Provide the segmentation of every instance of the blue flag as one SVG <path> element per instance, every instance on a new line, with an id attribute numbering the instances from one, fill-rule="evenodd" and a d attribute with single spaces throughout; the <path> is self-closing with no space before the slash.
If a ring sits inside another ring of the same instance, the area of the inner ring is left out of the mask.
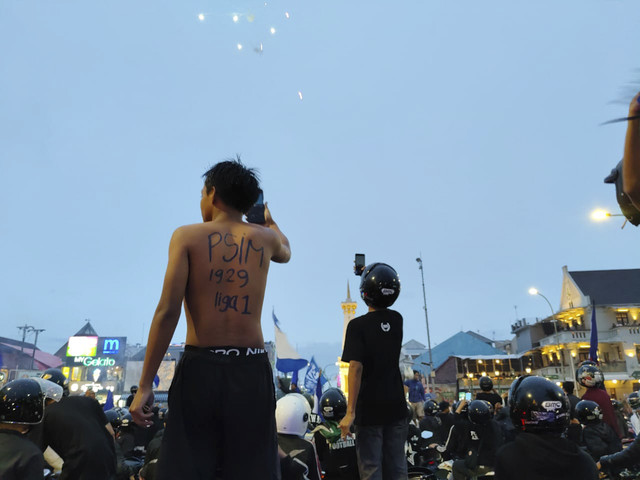
<path id="1" fill-rule="evenodd" d="M 598 337 L 597 330 L 596 315 L 595 311 L 596 311 L 595 305 L 592 304 L 591 331 L 590 342 L 589 359 L 597 363 L 598 361 L 598 357 L 597 353 L 598 347 Z"/>
<path id="2" fill-rule="evenodd" d="M 107 398 L 103 407 L 103 410 L 106 411 L 110 410 L 114 408 L 113 393 L 110 389 L 107 392 Z"/>
<path id="3" fill-rule="evenodd" d="M 276 363 L 276 369 L 281 372 L 286 373 L 291 372 L 295 372 L 307 366 L 307 360 L 301 358 L 297 351 L 292 347 L 287 338 L 280 328 L 280 324 L 273 311 L 273 318 L 275 330 Z"/>
<path id="4" fill-rule="evenodd" d="M 315 391 L 317 379 L 320 372 L 320 370 L 313 356 L 309 363 L 306 373 L 304 383 L 304 387 L 306 391 L 311 392 Z"/>
<path id="5" fill-rule="evenodd" d="M 157 388 L 158 388 L 160 381 L 160 379 L 158 375 L 157 374 L 154 378 L 153 383 L 156 389 Z"/>

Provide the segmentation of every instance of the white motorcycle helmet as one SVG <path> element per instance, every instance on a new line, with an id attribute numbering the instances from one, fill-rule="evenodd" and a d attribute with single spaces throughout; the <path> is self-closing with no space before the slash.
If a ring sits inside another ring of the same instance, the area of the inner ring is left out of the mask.
<path id="1" fill-rule="evenodd" d="M 276 424 L 278 433 L 285 434 L 296 435 L 300 437 L 304 436 L 307 431 L 308 424 L 311 412 L 311 408 L 308 401 L 303 395 L 296 393 L 292 393 L 286 395 L 278 400 L 276 404 Z"/>

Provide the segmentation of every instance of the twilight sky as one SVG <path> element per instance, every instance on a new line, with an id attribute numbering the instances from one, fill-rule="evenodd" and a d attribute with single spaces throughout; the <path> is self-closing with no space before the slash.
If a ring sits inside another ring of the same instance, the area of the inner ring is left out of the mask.
<path id="1" fill-rule="evenodd" d="M 596 225 L 588 215 L 597 206 L 617 212 L 613 187 L 601 181 L 621 158 L 625 124 L 598 126 L 603 121 L 624 115 L 639 80 L 637 35 L 640 13 L 638 0 L 543 0 L 347 2 L 298 0 L 86 2 L 71 0 L 4 0 L 0 10 L 0 336 L 19 338 L 18 325 L 27 323 L 47 330 L 38 338 L 41 349 L 53 352 L 89 318 L 101 335 L 127 336 L 129 343 L 144 342 L 161 289 L 171 232 L 179 225 L 198 222 L 201 175 L 211 164 L 239 153 L 247 165 L 258 167 L 272 214 L 292 243 L 292 262 L 272 267 L 263 310 L 264 339 L 274 339 L 270 314 L 273 306 L 292 345 L 340 341 L 347 280 L 355 299 L 359 280 L 351 271 L 356 251 L 394 266 L 401 276 L 402 292 L 395 307 L 405 317 L 405 338 L 426 342 L 420 273 L 415 258 L 423 255 L 432 346 L 463 329 L 505 339 L 516 316 L 541 317 L 550 313 L 543 299 L 526 294 L 533 284 L 558 308 L 563 264 L 574 270 L 636 268 L 639 230 L 616 219 Z M 173 341 L 183 342 L 186 329 L 182 318 Z"/>

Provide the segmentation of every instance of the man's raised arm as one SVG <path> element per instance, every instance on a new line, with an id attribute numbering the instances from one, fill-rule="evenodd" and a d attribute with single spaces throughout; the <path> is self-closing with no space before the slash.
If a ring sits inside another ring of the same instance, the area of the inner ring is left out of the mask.
<path id="1" fill-rule="evenodd" d="M 291 251 L 289 241 L 285 235 L 281 231 L 273 219 L 267 205 L 265 203 L 265 222 L 264 226 L 275 232 L 278 238 L 279 244 L 277 249 L 272 256 L 271 260 L 277 263 L 288 263 L 291 257 Z"/>
<path id="2" fill-rule="evenodd" d="M 628 120 L 622 169 L 623 177 L 623 189 L 630 199 L 636 208 L 640 209 L 640 119 Z M 633 99 L 630 105 L 629 116 L 635 116 L 640 114 L 640 92 Z"/>
<path id="3" fill-rule="evenodd" d="M 144 363 L 138 390 L 131 406 L 130 411 L 135 422 L 142 426 L 149 426 L 151 422 L 152 412 L 143 410 L 146 405 L 150 406 L 153 402 L 152 384 L 160 364 L 166 352 L 180 317 L 182 302 L 184 298 L 189 271 L 187 248 L 184 239 L 183 226 L 174 232 L 169 247 L 169 259 L 160 300 L 156 309 L 150 329 Z"/>

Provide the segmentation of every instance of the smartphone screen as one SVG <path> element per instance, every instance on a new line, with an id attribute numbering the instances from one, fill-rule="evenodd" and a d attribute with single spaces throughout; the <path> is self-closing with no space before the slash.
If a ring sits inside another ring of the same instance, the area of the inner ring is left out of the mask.
<path id="1" fill-rule="evenodd" d="M 472 396 L 471 392 L 467 392 L 465 396 L 465 398 L 467 401 L 471 401 L 472 400 Z"/>

